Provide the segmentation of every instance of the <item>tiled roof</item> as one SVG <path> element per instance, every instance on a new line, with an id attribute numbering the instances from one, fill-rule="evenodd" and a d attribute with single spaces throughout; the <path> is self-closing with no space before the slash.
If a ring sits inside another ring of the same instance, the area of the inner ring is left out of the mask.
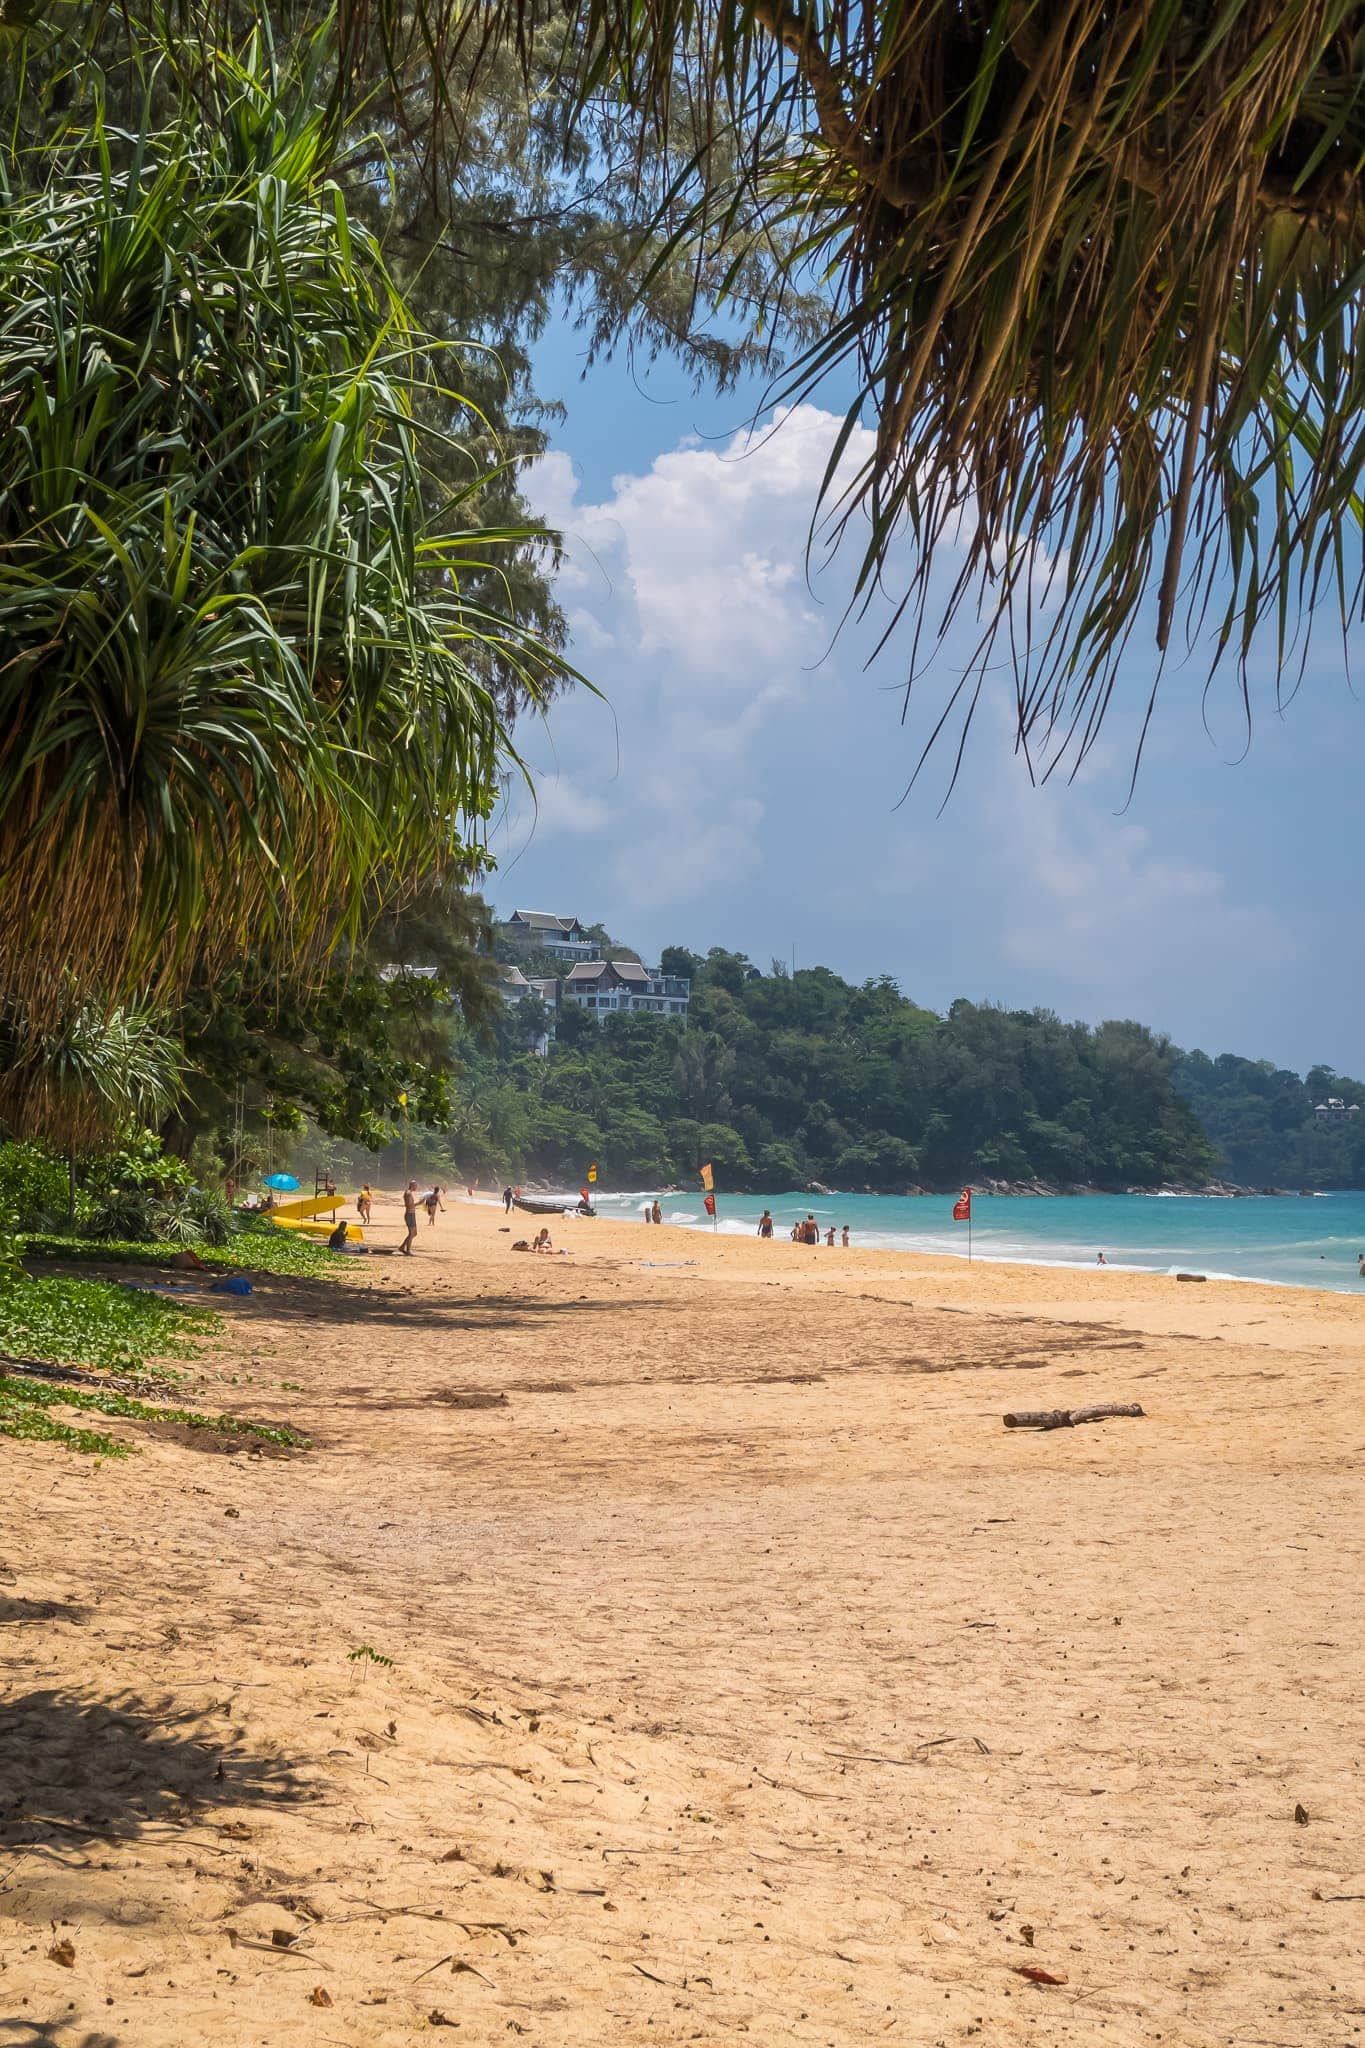
<path id="1" fill-rule="evenodd" d="M 582 982 L 600 979 L 613 964 L 606 961 L 579 962 L 572 967 L 565 978 L 567 982 Z"/>
<path id="2" fill-rule="evenodd" d="M 578 924 L 576 917 L 565 917 L 554 914 L 532 911 L 515 910 L 512 914 L 513 918 L 536 929 L 564 932 L 572 931 Z"/>

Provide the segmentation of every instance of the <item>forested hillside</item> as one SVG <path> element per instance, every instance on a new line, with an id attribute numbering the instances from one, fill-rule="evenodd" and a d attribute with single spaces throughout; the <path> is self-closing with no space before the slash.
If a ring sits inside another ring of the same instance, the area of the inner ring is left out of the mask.
<path id="1" fill-rule="evenodd" d="M 616 1015 L 604 1023 L 570 1008 L 546 1059 L 530 1051 L 543 1015 L 532 1001 L 509 1007 L 497 1023 L 497 1049 L 466 1041 L 449 1144 L 462 1172 L 576 1182 L 594 1158 L 610 1186 L 646 1186 L 689 1176 L 710 1160 L 725 1187 L 776 1191 L 818 1180 L 850 1191 L 949 1187 L 970 1178 L 1118 1188 L 1204 1181 L 1215 1169 L 1215 1153 L 1174 1085 L 1179 1051 L 1138 1022 L 1071 1024 L 1046 1011 L 1011 1011 L 959 1001 L 942 1017 L 906 999 L 889 978 L 854 987 L 826 969 L 762 972 L 742 955 L 714 948 L 704 959 L 670 947 L 661 962 L 665 972 L 692 974 L 693 1000 L 687 1027 L 648 1016 Z"/>
<path id="2" fill-rule="evenodd" d="M 1331 1068 L 1316 1065 L 1303 1077 L 1269 1063 L 1226 1054 L 1213 1058 L 1197 1050 L 1181 1057 L 1174 1073 L 1176 1090 L 1191 1105 L 1218 1152 L 1223 1169 L 1236 1181 L 1261 1187 L 1340 1189 L 1365 1187 L 1365 1084 L 1336 1074 Z M 1318 1119 L 1315 1108 L 1336 1098 L 1346 1111 Z M 1362 1105 L 1358 1115 L 1349 1114 L 1353 1104 Z"/>

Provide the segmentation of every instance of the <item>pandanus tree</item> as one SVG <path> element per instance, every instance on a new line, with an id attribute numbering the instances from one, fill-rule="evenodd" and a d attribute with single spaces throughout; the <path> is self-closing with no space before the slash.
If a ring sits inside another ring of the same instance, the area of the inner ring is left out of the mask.
<path id="1" fill-rule="evenodd" d="M 329 176 L 329 134 L 315 74 L 304 63 L 282 72 L 259 37 L 234 57 L 203 44 L 175 79 L 164 64 L 146 72 L 145 114 L 130 133 L 95 110 L 55 144 L 10 155 L 0 199 L 0 1005 L 10 1056 L 0 1107 L 13 1128 L 43 1127 L 50 1045 L 85 1004 L 115 1006 L 135 990 L 169 995 L 249 951 L 282 973 L 322 959 L 369 914 L 417 887 L 467 876 L 512 748 L 495 680 L 513 672 L 533 704 L 558 665 L 549 650 L 461 587 L 514 557 L 526 534 L 473 529 L 461 509 L 481 475 L 456 491 L 436 476 L 418 414 L 426 386 L 458 387 L 458 355 L 426 349 L 366 232 Z"/>

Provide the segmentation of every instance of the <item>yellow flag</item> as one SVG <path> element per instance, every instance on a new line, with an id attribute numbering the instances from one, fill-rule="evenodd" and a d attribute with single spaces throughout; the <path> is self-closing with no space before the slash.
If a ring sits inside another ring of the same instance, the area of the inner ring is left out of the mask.
<path id="1" fill-rule="evenodd" d="M 590 1163 L 587 1173 L 587 1180 L 590 1185 L 597 1181 L 598 1173 L 597 1162 Z"/>
<path id="2" fill-rule="evenodd" d="M 708 1192 L 712 1191 L 714 1186 L 713 1168 L 711 1162 L 701 1166 L 699 1170 L 703 1188 Z"/>

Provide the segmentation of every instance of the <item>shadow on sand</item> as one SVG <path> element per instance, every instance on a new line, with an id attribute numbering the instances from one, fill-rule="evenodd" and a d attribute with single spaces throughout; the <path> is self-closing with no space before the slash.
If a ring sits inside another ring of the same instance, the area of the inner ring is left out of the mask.
<path id="1" fill-rule="evenodd" d="M 0 1845 L 58 1849 L 132 1840 L 152 1827 L 185 1824 L 206 1808 L 286 1803 L 308 1796 L 292 1768 L 278 1759 L 251 1754 L 232 1725 L 229 1701 L 188 1709 L 175 1699 L 147 1700 L 130 1694 L 106 1698 L 57 1690 L 37 1690 L 0 1701 Z"/>

